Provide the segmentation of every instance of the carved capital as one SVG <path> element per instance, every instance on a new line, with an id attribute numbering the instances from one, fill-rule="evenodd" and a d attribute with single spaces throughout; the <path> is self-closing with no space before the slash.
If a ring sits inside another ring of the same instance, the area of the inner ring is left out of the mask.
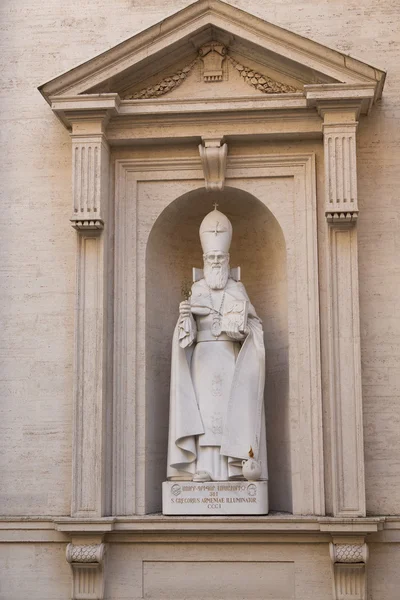
<path id="1" fill-rule="evenodd" d="M 366 543 L 330 543 L 330 556 L 332 561 L 333 579 L 333 596 L 334 600 L 366 600 L 367 596 L 366 591 L 366 566 L 368 559 L 368 548 Z"/>
<path id="2" fill-rule="evenodd" d="M 324 139 L 325 181 L 325 212 L 328 224 L 343 227 L 350 227 L 355 225 L 358 213 L 357 188 L 356 149 L 356 134 L 357 122 L 353 121 L 341 123 L 332 122 L 332 115 L 326 113 L 323 127 Z"/>
<path id="3" fill-rule="evenodd" d="M 76 545 L 71 543 L 67 545 L 66 557 L 71 566 L 73 576 L 72 591 L 72 600 L 102 600 L 104 597 L 104 566 L 106 547 L 104 543 L 98 544 Z"/>
<path id="4" fill-rule="evenodd" d="M 211 191 L 223 190 L 225 182 L 226 163 L 228 148 L 226 143 L 222 143 L 222 138 L 202 138 L 203 144 L 199 144 L 199 149 L 205 181 L 206 190 Z"/>
<path id="5" fill-rule="evenodd" d="M 73 212 L 71 218 L 72 226 L 79 231 L 85 231 L 90 230 L 99 231 L 103 229 L 106 216 L 108 192 L 109 158 L 109 148 L 104 135 L 97 133 L 93 135 L 72 135 L 73 184 Z"/>

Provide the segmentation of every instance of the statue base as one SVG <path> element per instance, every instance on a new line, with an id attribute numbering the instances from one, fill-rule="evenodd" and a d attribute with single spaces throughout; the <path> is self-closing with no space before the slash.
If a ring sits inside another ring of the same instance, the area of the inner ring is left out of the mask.
<path id="1" fill-rule="evenodd" d="M 162 483 L 162 511 L 164 515 L 268 515 L 268 481 L 221 481 L 200 483 L 189 481 L 168 481 Z"/>

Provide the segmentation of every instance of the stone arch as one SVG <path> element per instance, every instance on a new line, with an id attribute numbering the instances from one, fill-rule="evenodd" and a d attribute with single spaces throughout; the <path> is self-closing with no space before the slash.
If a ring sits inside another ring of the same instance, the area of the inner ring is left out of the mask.
<path id="1" fill-rule="evenodd" d="M 231 266 L 241 265 L 242 280 L 263 323 L 266 349 L 266 385 L 265 389 L 271 510 L 292 512 L 289 410 L 289 367 L 286 247 L 283 231 L 269 208 L 252 194 L 234 187 L 226 187 L 223 192 L 210 193 L 201 188 L 185 193 L 166 206 L 153 225 L 147 241 L 146 256 L 146 441 L 154 446 L 146 458 L 146 490 L 147 504 L 155 510 L 161 497 L 161 483 L 165 478 L 168 428 L 169 378 L 172 334 L 177 319 L 178 305 L 182 298 L 181 290 L 183 282 L 190 282 L 192 266 L 202 267 L 202 256 L 198 230 L 202 219 L 211 209 L 216 200 L 219 204 L 219 209 L 229 217 L 233 226 L 233 237 L 231 249 Z"/>

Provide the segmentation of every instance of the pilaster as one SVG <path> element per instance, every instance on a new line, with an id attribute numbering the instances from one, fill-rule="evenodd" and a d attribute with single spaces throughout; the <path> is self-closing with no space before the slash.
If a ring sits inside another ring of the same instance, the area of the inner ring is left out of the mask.
<path id="1" fill-rule="evenodd" d="M 75 345 L 74 386 L 74 424 L 72 517 L 99 517 L 107 514 L 110 492 L 106 484 L 107 370 L 107 306 L 108 283 L 107 272 L 108 237 L 107 222 L 109 175 L 109 148 L 103 130 L 107 113 L 100 111 L 83 115 L 78 113 L 70 115 L 72 125 L 73 199 L 72 226 L 78 231 L 77 242 Z"/>
<path id="2" fill-rule="evenodd" d="M 352 107 L 322 109 L 325 159 L 325 213 L 329 228 L 328 237 L 329 356 L 330 397 L 332 430 L 331 448 L 332 458 L 333 516 L 362 516 L 366 514 L 365 499 L 361 373 L 357 240 L 356 220 L 358 215 L 356 157 L 356 145 L 357 111 Z"/>

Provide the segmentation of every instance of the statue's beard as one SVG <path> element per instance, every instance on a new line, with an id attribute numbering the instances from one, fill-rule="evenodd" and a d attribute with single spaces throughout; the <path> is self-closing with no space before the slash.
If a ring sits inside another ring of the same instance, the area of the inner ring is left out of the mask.
<path id="1" fill-rule="evenodd" d="M 229 275 L 229 264 L 214 266 L 206 263 L 204 266 L 204 277 L 206 282 L 210 289 L 217 290 L 224 289 L 227 283 Z"/>

